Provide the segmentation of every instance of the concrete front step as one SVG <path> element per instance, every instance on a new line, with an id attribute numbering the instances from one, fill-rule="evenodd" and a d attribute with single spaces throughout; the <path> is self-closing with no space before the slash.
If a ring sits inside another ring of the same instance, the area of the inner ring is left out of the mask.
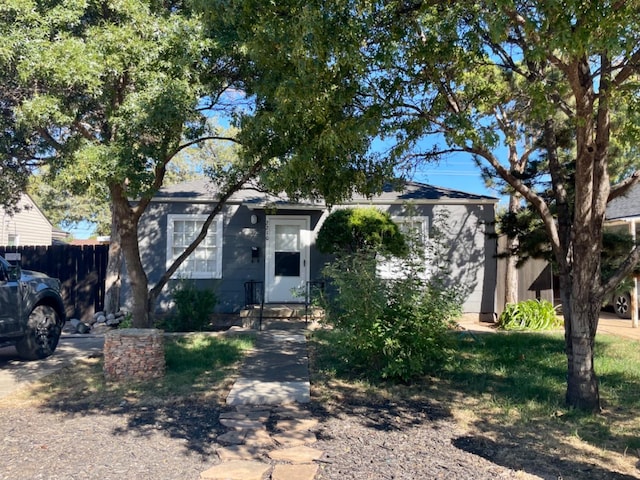
<path id="1" fill-rule="evenodd" d="M 262 309 L 262 318 L 297 319 L 318 319 L 323 317 L 324 313 L 322 309 L 316 306 L 311 305 L 307 307 L 303 304 L 265 304 Z M 242 318 L 249 317 L 260 317 L 260 305 L 250 305 L 241 310 L 240 315 Z"/>
<path id="2" fill-rule="evenodd" d="M 266 330 L 288 330 L 303 329 L 317 326 L 318 322 L 324 318 L 324 311 L 318 307 L 312 306 L 305 308 L 305 304 L 265 304 L 261 311 L 260 305 L 254 305 L 246 307 L 239 313 L 243 328 L 248 328 Z"/>

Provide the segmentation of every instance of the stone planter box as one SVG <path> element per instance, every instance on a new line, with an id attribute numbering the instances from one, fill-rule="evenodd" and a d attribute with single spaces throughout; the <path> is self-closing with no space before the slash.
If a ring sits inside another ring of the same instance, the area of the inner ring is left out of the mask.
<path id="1" fill-rule="evenodd" d="M 144 381 L 163 377 L 165 373 L 164 340 L 164 331 L 157 329 L 135 329 L 116 329 L 105 334 L 104 351 L 104 370 L 105 378 L 109 381 Z"/>

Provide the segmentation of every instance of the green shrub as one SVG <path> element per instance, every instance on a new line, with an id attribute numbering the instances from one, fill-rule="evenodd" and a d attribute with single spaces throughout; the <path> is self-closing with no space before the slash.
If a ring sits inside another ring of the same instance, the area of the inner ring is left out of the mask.
<path id="1" fill-rule="evenodd" d="M 193 281 L 185 280 L 181 280 L 172 291 L 172 295 L 175 306 L 171 314 L 166 320 L 163 326 L 166 331 L 177 332 L 203 331 L 210 321 L 210 316 L 217 302 L 217 298 L 214 291 L 197 289 Z"/>
<path id="2" fill-rule="evenodd" d="M 533 299 L 506 305 L 504 310 L 500 316 L 498 322 L 498 327 L 507 330 L 543 330 L 557 328 L 562 325 L 562 319 L 558 317 L 555 308 L 549 301 Z"/>
<path id="3" fill-rule="evenodd" d="M 394 260 L 401 265 L 402 278 L 384 279 L 377 275 L 376 270 L 378 259 L 373 249 L 362 249 L 350 254 L 344 253 L 337 255 L 333 262 L 325 267 L 324 273 L 329 280 L 329 287 L 323 299 L 327 322 L 340 332 L 341 345 L 336 345 L 336 351 L 343 352 L 343 360 L 352 370 L 366 376 L 407 381 L 438 368 L 445 363 L 449 355 L 451 337 L 448 333 L 450 324 L 459 317 L 461 310 L 460 285 L 452 286 L 446 283 L 448 265 L 441 263 L 445 255 L 438 255 L 438 241 L 434 238 L 431 242 L 431 261 L 427 263 L 424 243 L 415 241 L 408 242 L 409 254 Z M 432 271 L 430 277 L 424 274 L 428 263 Z"/>
<path id="4" fill-rule="evenodd" d="M 323 253 L 361 252 L 367 249 L 397 255 L 406 255 L 408 247 L 404 236 L 397 225 L 392 219 L 389 213 L 370 207 L 367 208 L 349 208 L 336 210 L 329 215 L 321 227 L 316 240 L 316 246 Z"/>

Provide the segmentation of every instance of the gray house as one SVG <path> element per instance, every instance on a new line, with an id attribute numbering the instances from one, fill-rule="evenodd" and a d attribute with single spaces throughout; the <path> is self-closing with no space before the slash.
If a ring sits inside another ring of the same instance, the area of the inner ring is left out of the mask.
<path id="1" fill-rule="evenodd" d="M 315 249 L 315 238 L 330 209 L 322 202 L 291 202 L 284 198 L 270 196 L 248 187 L 234 194 L 214 221 L 205 240 L 181 267 L 175 278 L 189 278 L 198 280 L 201 288 L 214 288 L 219 300 L 218 313 L 238 313 L 248 301 L 247 286 L 253 282 L 264 288 L 265 303 L 301 303 L 305 298 L 295 292 L 304 291 L 309 282 L 318 281 L 327 258 Z M 496 241 L 485 234 L 492 230 L 498 199 L 410 182 L 397 191 L 390 187 L 374 198 L 357 197 L 335 208 L 354 206 L 373 206 L 383 211 L 388 211 L 396 221 L 403 222 L 407 205 L 412 204 L 411 224 L 417 223 L 427 239 L 435 218 L 441 218 L 448 241 L 448 255 L 452 268 L 452 280 L 466 286 L 467 293 L 463 308 L 465 313 L 480 318 L 492 319 L 495 311 L 496 267 Z M 175 257 L 181 253 L 199 231 L 203 221 L 217 202 L 214 186 L 206 180 L 198 180 L 164 188 L 155 196 L 140 223 L 139 234 L 142 258 L 151 286 L 157 281 Z M 163 311 L 170 307 L 170 294 L 166 291 L 158 303 L 158 310 Z"/>

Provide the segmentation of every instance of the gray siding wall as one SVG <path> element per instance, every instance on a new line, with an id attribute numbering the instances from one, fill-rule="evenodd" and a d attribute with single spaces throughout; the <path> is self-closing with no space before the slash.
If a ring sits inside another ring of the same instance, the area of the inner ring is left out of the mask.
<path id="1" fill-rule="evenodd" d="M 497 276 L 496 241 L 486 234 L 493 232 L 493 223 L 495 219 L 495 209 L 493 204 L 470 205 L 466 204 L 439 204 L 435 205 L 414 205 L 415 214 L 429 218 L 429 234 L 431 238 L 437 228 L 443 237 L 442 244 L 450 269 L 450 282 L 463 288 L 464 301 L 463 312 L 467 314 L 476 314 L 482 317 L 492 317 L 495 311 L 496 281 Z M 405 206 L 393 205 L 380 210 L 388 210 L 392 216 L 403 216 Z"/>
<path id="2" fill-rule="evenodd" d="M 434 222 L 439 226 L 446 238 L 446 255 L 451 267 L 451 281 L 465 287 L 465 301 L 463 307 L 465 313 L 494 315 L 495 309 L 496 267 L 496 242 L 485 234 L 491 229 L 495 213 L 493 204 L 473 205 L 457 204 L 439 205 L 416 205 L 416 214 L 428 217 L 430 221 L 429 230 L 432 231 Z M 217 311 L 223 313 L 237 313 L 245 304 L 244 284 L 251 280 L 264 282 L 265 272 L 265 211 L 261 209 L 251 210 L 246 206 L 231 204 L 223 208 L 223 247 L 222 280 L 198 280 L 200 288 L 212 288 L 218 296 Z M 152 202 L 141 221 L 139 235 L 142 259 L 151 285 L 155 284 L 166 269 L 167 214 L 206 214 L 212 208 L 211 204 L 165 203 Z M 312 238 L 315 239 L 322 224 L 328 213 L 316 210 L 306 212 L 297 210 L 277 210 L 276 215 L 309 215 L 311 219 Z M 321 280 L 322 268 L 330 258 L 316 251 L 312 241 L 310 281 Z M 165 289 L 157 305 L 158 311 L 166 311 L 170 306 L 170 289 L 177 281 L 171 281 L 169 287 Z M 400 205 L 376 206 L 396 216 L 402 215 L 404 207 Z M 251 253 L 252 247 L 259 248 L 259 258 L 252 258 Z M 254 213 L 259 221 L 254 226 L 249 219 Z"/>

